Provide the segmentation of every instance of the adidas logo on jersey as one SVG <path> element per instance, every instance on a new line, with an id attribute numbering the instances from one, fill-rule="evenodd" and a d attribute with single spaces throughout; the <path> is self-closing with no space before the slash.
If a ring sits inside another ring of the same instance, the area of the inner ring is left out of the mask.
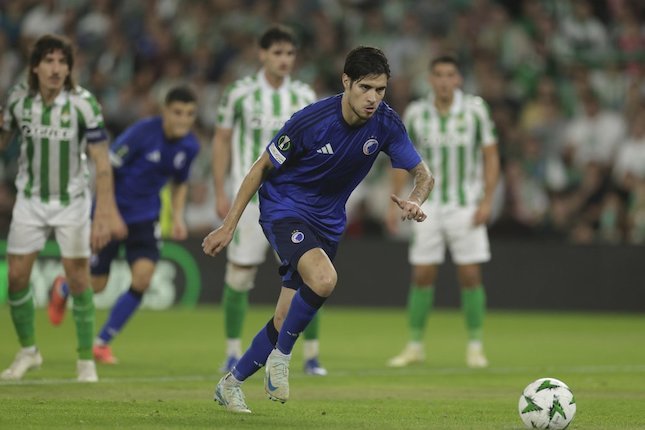
<path id="1" fill-rule="evenodd" d="M 146 159 L 151 162 L 156 163 L 160 162 L 161 158 L 161 154 L 159 150 L 156 150 L 151 152 L 146 155 Z"/>
<path id="2" fill-rule="evenodd" d="M 335 153 L 334 152 L 333 149 L 330 143 L 327 143 L 326 145 L 320 148 L 316 151 L 317 153 L 326 154 L 330 155 Z"/>

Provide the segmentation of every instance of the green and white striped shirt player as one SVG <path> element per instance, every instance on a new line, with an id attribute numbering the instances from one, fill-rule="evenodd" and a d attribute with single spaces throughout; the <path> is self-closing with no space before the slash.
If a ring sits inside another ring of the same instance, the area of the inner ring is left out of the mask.
<path id="1" fill-rule="evenodd" d="M 435 186 L 428 200 L 432 204 L 459 206 L 463 207 L 476 205 L 482 196 L 484 185 L 482 155 L 481 147 L 496 144 L 496 131 L 487 105 L 481 97 L 465 94 L 458 89 L 455 94 L 449 114 L 441 116 L 435 107 L 434 96 L 411 103 L 404 113 L 403 121 L 412 140 L 435 176 Z"/>
<path id="2" fill-rule="evenodd" d="M 62 90 L 50 106 L 44 105 L 41 95 L 30 93 L 26 84 L 18 84 L 11 90 L 4 114 L 4 131 L 17 131 L 20 141 L 19 170 L 16 179 L 16 186 L 20 197 L 38 198 L 45 203 L 57 201 L 64 205 L 68 205 L 71 199 L 82 196 L 89 187 L 89 174 L 87 163 L 86 148 L 87 144 L 106 140 L 102 111 L 96 99 L 89 91 L 77 86 L 73 91 Z"/>
<path id="3" fill-rule="evenodd" d="M 226 129 L 233 129 L 231 149 L 231 174 L 234 186 L 237 191 L 246 174 L 270 141 L 294 113 L 315 101 L 317 96 L 310 86 L 302 82 L 287 77 L 280 88 L 274 89 L 266 80 L 263 68 L 255 75 L 237 80 L 227 88 L 220 101 L 218 109 L 217 126 Z M 257 201 L 257 193 L 252 201 Z"/>

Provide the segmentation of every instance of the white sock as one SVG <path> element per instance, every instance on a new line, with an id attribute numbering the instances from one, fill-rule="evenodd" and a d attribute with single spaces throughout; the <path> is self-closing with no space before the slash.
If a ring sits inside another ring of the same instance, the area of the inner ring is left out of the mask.
<path id="1" fill-rule="evenodd" d="M 318 357 L 319 353 L 319 340 L 305 340 L 303 344 L 303 359 L 308 360 Z"/>
<path id="2" fill-rule="evenodd" d="M 241 357 L 242 353 L 241 344 L 241 339 L 237 338 L 229 338 L 228 340 L 227 338 L 226 348 L 226 352 L 227 356 L 230 356 Z"/>
<path id="3" fill-rule="evenodd" d="M 417 350 L 421 350 L 423 349 L 423 345 L 422 342 L 418 341 L 409 341 L 407 346 L 408 346 L 409 349 Z"/>
<path id="4" fill-rule="evenodd" d="M 37 348 L 34 344 L 33 346 L 23 347 L 22 350 L 23 352 L 31 354 L 36 353 L 38 349 Z"/>
<path id="5" fill-rule="evenodd" d="M 483 349 L 483 345 L 481 340 L 470 340 L 468 343 L 468 347 L 474 349 L 479 349 L 479 350 Z"/>
<path id="6" fill-rule="evenodd" d="M 243 381 L 239 381 L 232 373 L 229 373 L 226 378 L 225 381 L 226 383 L 234 386 L 238 386 L 238 387 L 242 385 Z"/>

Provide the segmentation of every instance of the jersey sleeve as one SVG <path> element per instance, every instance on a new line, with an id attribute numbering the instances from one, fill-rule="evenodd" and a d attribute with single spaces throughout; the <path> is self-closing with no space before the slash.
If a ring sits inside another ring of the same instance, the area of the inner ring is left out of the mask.
<path id="1" fill-rule="evenodd" d="M 315 102 L 317 98 L 316 94 L 312 87 L 306 84 L 302 84 L 302 89 L 298 90 L 302 98 L 304 106 L 306 106 Z"/>
<path id="2" fill-rule="evenodd" d="M 187 149 L 185 153 L 185 157 L 184 161 L 176 160 L 175 159 L 176 165 L 181 165 L 175 172 L 173 176 L 173 182 L 177 184 L 181 184 L 187 181 L 189 176 L 190 170 L 193 162 L 199 150 L 199 143 L 194 135 L 189 135 Z"/>
<path id="3" fill-rule="evenodd" d="M 21 99 L 27 94 L 27 89 L 25 84 L 21 83 L 16 85 L 10 89 L 2 112 L 3 118 L 3 126 L 2 128 L 6 133 L 17 129 L 17 121 L 15 112 Z"/>
<path id="4" fill-rule="evenodd" d="M 107 133 L 105 129 L 104 119 L 101 108 L 95 96 L 88 91 L 80 88 L 80 96 L 79 101 L 76 107 L 79 114 L 79 119 L 88 144 L 92 144 L 102 142 L 107 140 Z"/>
<path id="5" fill-rule="evenodd" d="M 416 116 L 415 111 L 416 113 L 416 105 L 411 103 L 406 109 L 403 114 L 402 120 L 409 137 L 413 144 L 418 145 L 418 137 L 417 132 L 414 126 Z"/>
<path id="6" fill-rule="evenodd" d="M 235 105 L 236 101 L 239 97 L 239 82 L 235 82 L 227 87 L 219 101 L 217 111 L 216 126 L 227 129 L 233 129 L 235 118 Z"/>
<path id="7" fill-rule="evenodd" d="M 490 114 L 490 109 L 487 103 L 481 97 L 476 97 L 474 101 L 474 111 L 480 127 L 481 145 L 486 146 L 497 144 L 497 135 L 495 127 Z"/>
<path id="8" fill-rule="evenodd" d="M 383 147 L 383 151 L 390 157 L 392 166 L 394 168 L 409 170 L 418 165 L 422 160 L 417 150 L 411 140 L 402 122 L 397 119 L 390 128 L 391 132 L 389 136 L 389 144 Z"/>
<path id="9" fill-rule="evenodd" d="M 12 103 L 11 94 L 8 100 L 7 99 L 6 107 L 3 107 L 3 113 L 2 111 L 3 118 L 3 122 L 2 131 L 9 132 L 15 129 L 15 122 L 13 114 L 13 105 L 14 107 L 16 102 Z"/>
<path id="10" fill-rule="evenodd" d="M 279 132 L 278 132 L 267 146 L 266 150 L 272 163 L 276 169 L 280 169 L 291 159 L 297 156 L 303 149 L 303 145 L 302 130 L 299 124 L 299 120 L 300 116 L 298 112 L 288 120 Z"/>
<path id="11" fill-rule="evenodd" d="M 140 142 L 139 136 L 142 123 L 138 122 L 128 128 L 115 139 L 110 148 L 110 159 L 112 166 L 116 169 L 128 164 L 131 159 L 137 154 L 138 148 L 138 142 Z"/>

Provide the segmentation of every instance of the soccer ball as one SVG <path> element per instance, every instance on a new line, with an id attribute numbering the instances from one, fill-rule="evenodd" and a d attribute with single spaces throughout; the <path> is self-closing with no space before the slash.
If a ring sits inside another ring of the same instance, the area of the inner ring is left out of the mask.
<path id="1" fill-rule="evenodd" d="M 527 428 L 548 429 L 552 429 L 559 430 L 567 428 L 575 416 L 576 410 L 576 405 L 573 393 L 565 383 L 555 378 L 541 378 L 529 384 L 524 390 L 520 397 L 518 406 L 520 418 Z"/>

